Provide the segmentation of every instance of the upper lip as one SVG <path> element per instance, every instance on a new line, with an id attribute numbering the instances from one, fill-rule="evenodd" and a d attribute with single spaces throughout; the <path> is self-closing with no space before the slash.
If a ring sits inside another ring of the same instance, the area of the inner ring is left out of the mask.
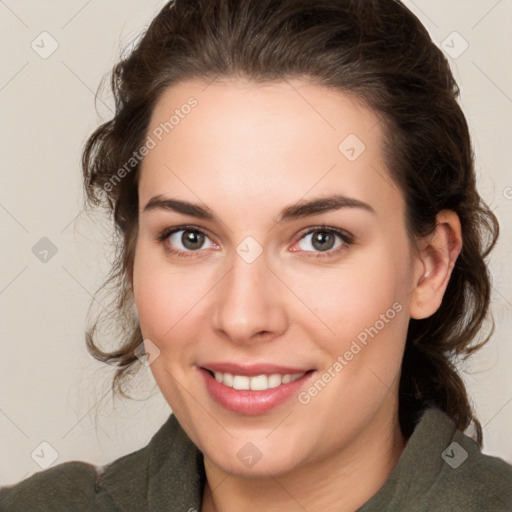
<path id="1" fill-rule="evenodd" d="M 311 368 L 299 368 L 267 363 L 245 364 L 238 364 L 230 362 L 212 362 L 210 363 L 201 364 L 200 367 L 214 372 L 229 373 L 234 375 L 251 376 L 279 374 L 297 374 L 306 372 L 313 369 Z"/>

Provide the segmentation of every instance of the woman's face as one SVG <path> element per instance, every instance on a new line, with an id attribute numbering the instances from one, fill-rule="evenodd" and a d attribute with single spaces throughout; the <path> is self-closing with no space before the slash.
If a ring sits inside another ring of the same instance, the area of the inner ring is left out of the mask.
<path id="1" fill-rule="evenodd" d="M 207 458 L 218 467 L 235 474 L 258 475 L 283 473 L 343 454 L 349 457 L 379 441 L 383 426 L 396 421 L 398 385 L 412 291 L 423 270 L 406 233 L 403 196 L 386 171 L 382 148 L 384 127 L 377 114 L 345 94 L 299 80 L 260 85 L 244 81 L 184 82 L 167 89 L 154 109 L 148 133 L 148 151 L 141 168 L 139 188 L 139 228 L 135 256 L 133 286 L 142 332 L 153 361 L 150 367 L 158 385 L 182 426 Z"/>

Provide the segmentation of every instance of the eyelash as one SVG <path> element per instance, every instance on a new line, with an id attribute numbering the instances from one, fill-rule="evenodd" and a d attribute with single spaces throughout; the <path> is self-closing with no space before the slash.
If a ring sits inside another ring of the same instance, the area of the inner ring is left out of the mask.
<path id="1" fill-rule="evenodd" d="M 324 252 L 320 251 L 313 255 L 307 256 L 314 258 L 324 258 L 336 255 L 354 243 L 354 237 L 347 232 L 336 228 L 321 225 L 313 227 L 304 233 L 299 237 L 298 241 L 313 233 L 319 232 L 328 233 L 336 235 L 341 239 L 342 243 L 338 248 Z M 201 249 L 194 251 L 182 251 L 171 248 L 166 242 L 169 237 L 173 234 L 180 231 L 189 231 L 202 234 L 207 237 L 210 238 L 206 232 L 197 226 L 187 225 L 170 228 L 164 228 L 157 236 L 157 241 L 164 245 L 166 251 L 180 258 L 185 258 L 196 257 L 201 251 Z M 315 251 L 302 251 L 310 253 Z"/>

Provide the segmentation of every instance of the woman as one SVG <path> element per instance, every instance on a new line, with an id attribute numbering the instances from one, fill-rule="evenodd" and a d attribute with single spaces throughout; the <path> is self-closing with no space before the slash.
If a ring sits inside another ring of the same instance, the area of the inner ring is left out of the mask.
<path id="1" fill-rule="evenodd" d="M 116 116 L 90 136 L 83 153 L 85 188 L 91 205 L 108 204 L 120 235 L 119 257 L 109 280 L 118 286 L 118 316 L 130 333 L 115 352 L 105 352 L 96 344 L 101 318 L 88 333 L 88 347 L 97 358 L 120 366 L 113 386 L 119 391 L 143 359 L 174 413 L 146 447 L 101 469 L 80 462 L 63 463 L 0 492 L 2 510 L 268 510 L 383 511 L 512 511 L 512 468 L 501 459 L 481 454 L 482 431 L 452 360 L 477 349 L 477 335 L 489 308 L 490 284 L 485 258 L 498 237 L 498 222 L 476 191 L 473 159 L 467 123 L 456 101 L 458 90 L 445 59 L 415 16 L 396 0 L 353 1 L 347 0 L 176 0 L 163 7 L 131 54 L 114 68 L 112 84 L 116 100 Z M 461 433 L 473 425 L 475 440 Z"/>

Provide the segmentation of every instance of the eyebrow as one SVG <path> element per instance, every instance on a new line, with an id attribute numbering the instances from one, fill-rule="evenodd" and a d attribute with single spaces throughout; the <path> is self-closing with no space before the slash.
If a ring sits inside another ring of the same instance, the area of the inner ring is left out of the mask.
<path id="1" fill-rule="evenodd" d="M 374 214 L 376 213 L 372 206 L 364 202 L 357 199 L 338 194 L 332 194 L 326 196 L 297 202 L 284 208 L 277 219 L 277 223 L 287 222 L 298 219 L 344 208 L 359 208 Z M 175 212 L 205 220 L 216 221 L 220 220 L 210 208 L 186 201 L 170 198 L 159 195 L 150 199 L 144 208 L 143 212 L 162 209 Z"/>

